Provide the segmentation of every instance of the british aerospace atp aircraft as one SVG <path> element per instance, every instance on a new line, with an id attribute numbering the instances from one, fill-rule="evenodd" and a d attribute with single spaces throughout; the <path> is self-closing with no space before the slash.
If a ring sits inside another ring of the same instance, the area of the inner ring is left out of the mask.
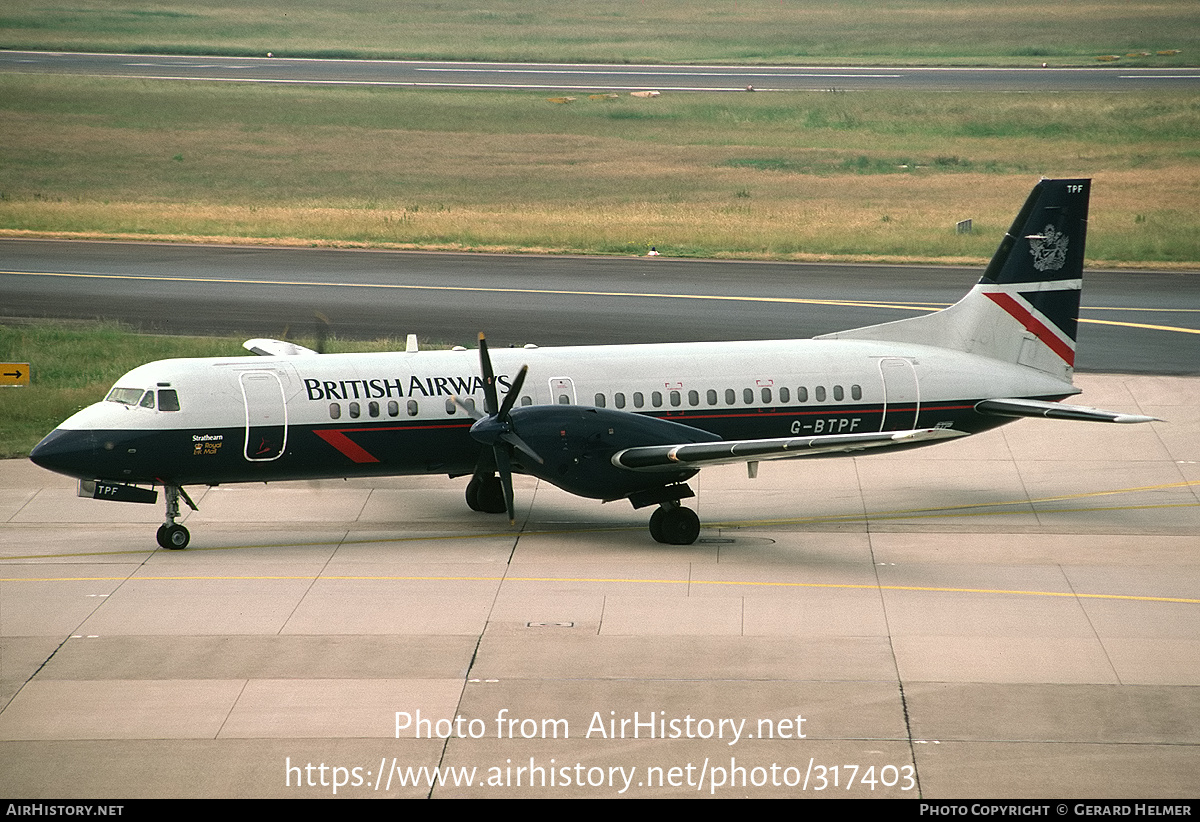
<path id="1" fill-rule="evenodd" d="M 1043 180 L 1036 185 L 977 284 L 961 301 L 937 313 L 803 340 L 505 349 L 490 353 L 481 334 L 478 351 L 419 351 L 412 338 L 405 352 L 328 355 L 276 340 L 250 340 L 245 346 L 262 357 L 163 360 L 140 366 L 122 377 L 104 400 L 76 413 L 40 442 L 30 454 L 36 464 L 80 479 L 80 495 L 120 501 L 157 502 L 156 485 L 165 489 L 166 517 L 156 536 L 162 548 L 184 549 L 190 532 L 178 522 L 180 496 L 195 510 L 185 485 L 411 474 L 467 475 L 466 502 L 475 511 L 514 514 L 512 474 L 529 474 L 574 494 L 606 501 L 626 499 L 636 508 L 657 506 L 648 525 L 654 540 L 689 545 L 700 535 L 699 518 L 680 502 L 695 495 L 686 482 L 705 466 L 744 462 L 754 477 L 758 462 L 919 446 L 978 433 L 1026 416 L 1135 424 L 1154 418 L 1061 404 L 1079 391 L 1072 382 L 1090 189 L 1089 179 Z"/>

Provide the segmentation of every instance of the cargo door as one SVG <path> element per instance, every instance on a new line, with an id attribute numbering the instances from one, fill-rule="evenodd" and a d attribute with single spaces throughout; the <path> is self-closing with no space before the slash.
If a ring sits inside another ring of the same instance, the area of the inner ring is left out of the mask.
<path id="1" fill-rule="evenodd" d="M 909 359 L 899 358 L 884 358 L 878 361 L 884 389 L 884 407 L 880 430 L 885 431 L 911 430 L 916 427 L 920 408 L 920 397 L 918 379 L 913 363 Z"/>

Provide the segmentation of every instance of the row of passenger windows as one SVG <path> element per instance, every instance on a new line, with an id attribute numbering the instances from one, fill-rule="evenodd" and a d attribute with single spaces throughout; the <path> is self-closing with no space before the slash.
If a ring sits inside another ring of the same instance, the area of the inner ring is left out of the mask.
<path id="1" fill-rule="evenodd" d="M 685 396 L 688 407 L 701 407 L 701 393 L 696 390 L 686 391 L 672 390 L 665 393 L 658 391 L 649 392 L 649 405 L 644 392 L 633 392 L 628 396 L 622 392 L 615 393 L 612 398 L 614 407 L 621 410 L 630 407 L 635 409 L 664 407 L 664 401 L 672 408 L 683 407 Z M 365 413 L 368 418 L 401 417 L 401 403 L 395 399 L 382 404 L 376 400 L 365 403 L 348 402 L 347 412 L 350 419 L 360 419 Z M 842 385 L 835 385 L 829 390 L 824 386 L 817 386 L 810 392 L 806 386 L 795 389 L 795 402 L 800 403 L 814 402 L 844 401 L 848 392 Z M 769 406 L 775 402 L 775 390 L 770 387 L 761 387 L 755 394 L 755 389 L 745 388 L 740 393 L 741 404 L 752 405 L 757 401 Z M 706 406 L 719 406 L 722 396 L 716 389 L 708 389 L 703 396 Z M 404 404 L 404 414 L 410 417 L 417 417 L 420 411 L 418 399 L 408 399 Z M 724 406 L 739 405 L 739 393 L 730 387 L 723 392 Z M 779 404 L 792 403 L 793 393 L 789 387 L 780 387 L 777 391 Z M 342 418 L 342 403 L 334 402 L 329 405 L 330 419 Z M 462 411 L 452 398 L 445 401 L 445 413 L 450 416 Z M 598 392 L 594 397 L 594 406 L 602 408 L 608 407 L 608 396 Z M 850 385 L 848 394 L 852 400 L 862 400 L 861 385 Z M 467 398 L 460 401 L 472 411 L 476 408 L 474 399 Z M 558 404 L 571 404 L 569 395 L 561 394 L 558 398 Z M 532 404 L 532 397 L 522 396 L 519 405 L 527 406 Z"/>
<path id="2" fill-rule="evenodd" d="M 774 390 L 770 387 L 761 387 L 756 398 L 755 389 L 745 388 L 741 390 L 741 404 L 752 405 L 757 401 L 765 405 L 774 404 Z M 841 385 L 834 385 L 829 392 L 825 386 L 815 386 L 811 395 L 815 402 L 825 402 L 832 396 L 833 401 L 843 401 L 846 397 L 846 389 Z M 685 393 L 679 390 L 666 391 L 666 400 L 670 407 L 680 407 L 684 404 Z M 724 406 L 739 405 L 738 391 L 729 387 L 723 391 Z M 697 407 L 701 405 L 701 396 L 698 390 L 688 390 L 685 395 L 688 407 Z M 664 405 L 664 392 L 654 391 L 649 394 L 649 407 L 660 408 Z M 717 406 L 721 397 L 717 390 L 709 389 L 705 392 L 704 401 L 707 406 Z M 632 392 L 632 408 L 638 409 L 646 407 L 646 396 L 641 392 Z M 798 387 L 795 393 L 795 402 L 806 403 L 810 401 L 810 393 L 808 387 Z M 781 386 L 778 390 L 778 403 L 785 404 L 792 402 L 792 390 Z M 614 408 L 621 409 L 627 408 L 627 396 L 619 392 L 613 395 Z M 860 385 L 850 385 L 849 393 L 851 400 L 862 400 L 862 390 Z M 607 396 L 597 392 L 593 403 L 598 407 L 606 407 Z"/>
<path id="3" fill-rule="evenodd" d="M 371 401 L 365 404 L 365 415 L 370 418 L 379 418 L 383 416 L 394 418 L 401 416 L 401 402 L 392 399 L 385 404 L 375 401 Z M 349 402 L 347 408 L 348 417 L 352 419 L 362 418 L 364 411 L 363 405 L 358 402 Z M 410 417 L 418 416 L 420 409 L 418 399 L 408 399 L 404 404 L 404 413 Z M 329 414 L 331 419 L 340 419 L 342 415 L 342 403 L 334 402 L 329 404 Z M 458 413 L 462 410 L 453 399 L 446 399 L 445 404 L 445 412 L 450 415 Z M 473 398 L 459 400 L 472 411 L 477 407 Z M 520 405 L 527 406 L 532 404 L 532 397 L 525 396 L 520 399 Z"/>

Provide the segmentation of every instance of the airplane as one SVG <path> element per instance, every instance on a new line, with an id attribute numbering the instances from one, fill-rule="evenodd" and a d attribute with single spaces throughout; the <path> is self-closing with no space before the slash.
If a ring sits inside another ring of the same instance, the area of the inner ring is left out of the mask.
<path id="1" fill-rule="evenodd" d="M 806 339 L 489 350 L 481 333 L 478 350 L 425 351 L 410 334 L 405 351 L 327 355 L 282 340 L 249 340 L 244 346 L 259 356 L 162 360 L 137 367 L 119 379 L 105 399 L 72 415 L 31 450 L 31 460 L 44 468 L 78 478 L 81 497 L 155 504 L 158 485 L 164 488 L 167 516 L 156 537 L 163 549 L 185 549 L 191 536 L 179 520 L 181 498 L 196 511 L 185 485 L 417 474 L 467 475 L 466 502 L 475 511 L 506 514 L 515 525 L 513 473 L 530 475 L 579 496 L 607 501 L 626 499 L 637 509 L 656 506 L 648 525 L 655 541 L 691 545 L 700 535 L 699 517 L 681 501 L 695 496 L 687 481 L 707 466 L 744 462 L 752 478 L 760 461 L 905 449 L 968 436 L 1026 417 L 1122 423 L 1146 423 L 1156 418 L 1061 404 L 1079 391 L 1072 383 L 1091 180 L 1043 179 L 1036 184 L 977 284 L 957 303 L 935 313 Z"/>

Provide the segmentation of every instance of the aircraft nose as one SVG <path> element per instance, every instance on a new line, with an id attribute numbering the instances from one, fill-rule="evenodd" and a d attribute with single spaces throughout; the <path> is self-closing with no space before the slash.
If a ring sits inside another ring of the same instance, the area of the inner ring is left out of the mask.
<path id="1" fill-rule="evenodd" d="M 88 479 L 94 475 L 93 467 L 96 462 L 96 444 L 93 437 L 88 432 L 60 429 L 53 431 L 44 438 L 30 452 L 31 461 L 43 468 L 62 474 Z"/>

